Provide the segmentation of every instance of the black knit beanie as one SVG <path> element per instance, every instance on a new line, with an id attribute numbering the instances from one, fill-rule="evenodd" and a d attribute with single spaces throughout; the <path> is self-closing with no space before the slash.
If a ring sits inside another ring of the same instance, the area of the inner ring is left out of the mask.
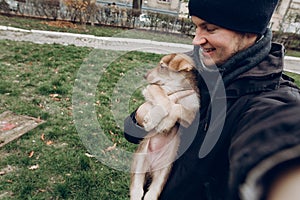
<path id="1" fill-rule="evenodd" d="M 235 31 L 249 33 L 264 34 L 277 4 L 279 0 L 189 0 L 189 11 L 191 16 L 196 16 L 210 23 Z"/>

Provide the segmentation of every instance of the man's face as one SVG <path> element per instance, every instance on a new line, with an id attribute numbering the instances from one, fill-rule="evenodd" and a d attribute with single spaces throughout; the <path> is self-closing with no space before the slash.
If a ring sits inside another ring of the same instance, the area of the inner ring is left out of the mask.
<path id="1" fill-rule="evenodd" d="M 195 16 L 192 16 L 192 20 L 196 27 L 196 34 L 193 40 L 193 44 L 201 47 L 201 55 L 203 62 L 207 67 L 216 65 L 219 66 L 225 63 L 227 60 L 238 52 L 247 48 L 254 44 L 257 36 L 254 34 L 243 34 L 223 28 L 207 22 Z"/>

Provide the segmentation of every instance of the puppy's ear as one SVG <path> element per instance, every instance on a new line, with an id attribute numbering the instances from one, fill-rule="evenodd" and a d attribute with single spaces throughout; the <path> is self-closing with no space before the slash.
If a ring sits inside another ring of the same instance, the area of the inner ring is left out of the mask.
<path id="1" fill-rule="evenodd" d="M 192 59 L 189 57 L 183 54 L 177 54 L 175 58 L 172 60 L 171 61 L 169 67 L 174 70 L 177 71 L 191 71 L 194 67 L 195 69 L 195 65 Z"/>
<path id="2" fill-rule="evenodd" d="M 160 64 L 170 65 L 168 64 L 170 63 L 172 59 L 175 59 L 173 58 L 177 55 L 174 53 L 173 54 L 169 54 L 165 56 L 161 59 Z"/>
<path id="3" fill-rule="evenodd" d="M 186 60 L 182 60 L 179 64 L 177 72 L 178 71 L 187 71 L 187 72 L 191 71 L 194 67 L 191 63 Z"/>

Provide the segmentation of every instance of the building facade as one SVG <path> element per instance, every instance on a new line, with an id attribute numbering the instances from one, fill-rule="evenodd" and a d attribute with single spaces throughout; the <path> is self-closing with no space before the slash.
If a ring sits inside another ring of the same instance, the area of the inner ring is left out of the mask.
<path id="1" fill-rule="evenodd" d="M 142 11 L 146 12 L 147 11 L 151 11 L 156 12 L 173 15 L 177 15 L 179 14 L 180 6 L 180 0 L 141 0 L 142 4 Z M 118 6 L 123 6 L 131 8 L 133 3 L 133 0 L 97 0 L 98 3 L 105 4 L 111 3 L 115 2 Z"/>
<path id="2" fill-rule="evenodd" d="M 271 26 L 272 30 L 277 31 L 291 32 L 298 33 L 300 34 L 300 0 L 280 0 L 277 8 L 276 9 L 272 18 L 270 26 Z"/>

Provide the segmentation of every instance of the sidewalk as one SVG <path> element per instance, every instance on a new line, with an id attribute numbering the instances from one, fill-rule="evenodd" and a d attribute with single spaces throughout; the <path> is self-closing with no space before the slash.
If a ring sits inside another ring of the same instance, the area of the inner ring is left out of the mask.
<path id="1" fill-rule="evenodd" d="M 34 30 L 28 30 L 11 27 L 4 26 L 0 26 L 0 39 L 5 39 L 17 41 L 27 41 L 40 44 L 54 44 L 54 43 L 58 44 L 67 45 L 84 46 L 99 49 L 111 50 L 126 51 L 138 51 L 155 53 L 160 54 L 165 54 L 177 52 L 184 52 L 191 51 L 194 46 L 190 45 L 174 43 L 160 42 L 142 39 L 121 38 L 113 37 L 97 37 L 93 35 L 78 34 L 70 33 L 48 31 Z M 300 58 L 287 56 L 285 58 L 285 70 L 288 71 L 300 74 Z"/>
<path id="2" fill-rule="evenodd" d="M 0 39 L 6 39 L 18 41 L 27 41 L 42 44 L 42 43 L 51 44 L 55 43 L 65 45 L 85 46 L 100 49 L 110 50 L 129 51 L 138 51 L 149 52 L 153 53 L 164 54 L 176 52 L 186 52 L 192 50 L 194 46 L 184 44 L 172 43 L 160 42 L 142 39 L 121 38 L 113 37 L 99 37 L 92 35 L 79 34 L 60 32 L 47 31 L 35 30 L 27 30 L 16 28 L 4 26 L 0 26 Z"/>

